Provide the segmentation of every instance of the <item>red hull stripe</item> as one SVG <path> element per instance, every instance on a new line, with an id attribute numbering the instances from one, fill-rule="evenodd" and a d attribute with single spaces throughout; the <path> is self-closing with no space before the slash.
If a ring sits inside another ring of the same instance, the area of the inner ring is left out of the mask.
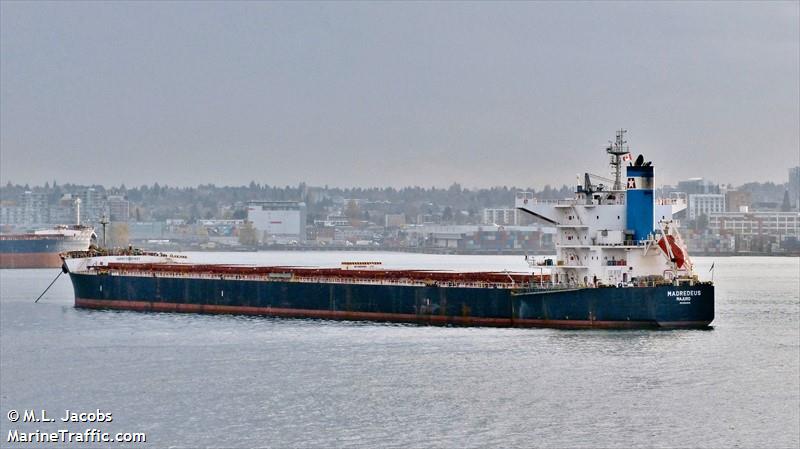
<path id="1" fill-rule="evenodd" d="M 21 268 L 56 268 L 61 267 L 62 261 L 58 253 L 2 253 L 0 256 L 0 269 Z"/>
<path id="2" fill-rule="evenodd" d="M 610 328 L 618 329 L 659 327 L 658 323 L 647 321 L 605 321 L 571 320 L 517 319 L 430 315 L 401 314 L 372 312 L 363 312 L 261 307 L 200 304 L 190 304 L 138 301 L 114 300 L 104 300 L 75 298 L 75 306 L 79 308 L 130 310 L 148 312 L 163 312 L 256 315 L 293 318 L 313 318 L 337 320 L 374 321 L 414 323 L 437 325 L 483 326 L 490 327 L 537 327 L 560 328 Z M 709 323 L 685 322 L 673 322 L 670 327 L 703 327 Z"/>

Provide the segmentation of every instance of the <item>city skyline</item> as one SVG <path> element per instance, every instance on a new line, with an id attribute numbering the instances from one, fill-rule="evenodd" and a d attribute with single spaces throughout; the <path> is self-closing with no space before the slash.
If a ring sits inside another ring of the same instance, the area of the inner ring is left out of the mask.
<path id="1" fill-rule="evenodd" d="M 456 182 L 444 186 L 434 185 L 408 185 L 396 187 L 389 185 L 315 185 L 302 181 L 290 183 L 283 185 L 264 183 L 253 180 L 235 185 L 231 184 L 200 183 L 188 186 L 171 184 L 157 180 L 149 184 L 111 184 L 63 182 L 54 179 L 35 184 L 8 181 L 4 184 L 0 184 L 0 188 L 11 188 L 28 187 L 34 189 L 70 186 L 74 187 L 89 188 L 99 187 L 105 190 L 114 191 L 153 187 L 157 185 L 163 188 L 194 189 L 203 188 L 208 186 L 216 188 L 247 188 L 252 185 L 277 188 L 292 188 L 300 186 L 311 189 L 368 190 L 375 190 L 392 189 L 396 191 L 407 189 L 431 189 L 446 190 L 456 187 L 463 190 L 515 189 L 532 189 L 536 190 L 566 188 L 573 189 L 573 183 L 549 184 L 541 184 L 524 186 L 508 185 L 499 185 L 472 187 Z M 737 185 L 700 176 L 681 179 L 674 184 L 658 183 L 654 186 L 656 190 L 665 189 L 680 189 L 681 185 L 688 182 L 696 182 L 721 189 L 737 189 L 747 185 L 756 184 L 769 184 L 777 186 L 787 185 L 792 186 L 796 184 L 796 173 L 800 172 L 800 166 L 787 168 L 789 175 L 785 180 L 770 181 L 751 180 Z M 596 174 L 588 173 L 594 178 Z"/>
<path id="2" fill-rule="evenodd" d="M 101 187 L 107 190 L 132 189 L 153 186 L 157 184 L 162 187 L 187 188 L 201 188 L 205 186 L 211 186 L 221 188 L 233 188 L 246 187 L 254 183 L 261 186 L 276 187 L 292 187 L 303 185 L 309 188 L 338 189 L 346 190 L 361 189 L 365 190 L 374 189 L 393 189 L 397 190 L 422 188 L 423 189 L 448 189 L 454 186 L 464 189 L 475 190 L 482 190 L 498 188 L 542 190 L 546 188 L 558 189 L 564 187 L 569 187 L 573 184 L 567 182 L 550 184 L 546 183 L 523 185 L 514 185 L 502 184 L 482 186 L 470 186 L 456 181 L 446 185 L 426 184 L 405 185 L 397 186 L 385 184 L 381 185 L 346 185 L 312 184 L 303 180 L 282 184 L 273 184 L 252 179 L 238 184 L 216 184 L 208 182 L 200 182 L 190 185 L 170 184 L 160 179 L 149 183 L 115 183 L 107 184 L 97 183 L 63 182 L 58 179 L 45 180 L 39 183 L 21 182 L 5 179 L 0 188 L 27 186 L 34 189 L 50 187 L 54 185 L 62 186 L 67 185 L 83 187 Z M 800 165 L 785 168 L 788 175 L 785 179 L 769 180 L 761 180 L 751 179 L 739 184 L 698 176 L 678 179 L 672 184 L 656 181 L 656 189 L 675 188 L 684 182 L 695 180 L 701 180 L 705 183 L 723 188 L 737 189 L 745 185 L 755 183 L 762 184 L 787 185 L 790 191 L 796 182 L 797 175 L 794 173 L 800 173 Z"/>

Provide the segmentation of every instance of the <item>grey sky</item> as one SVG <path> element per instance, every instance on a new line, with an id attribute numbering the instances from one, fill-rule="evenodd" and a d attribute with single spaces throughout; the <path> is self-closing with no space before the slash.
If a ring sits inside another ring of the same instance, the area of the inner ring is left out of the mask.
<path id="1" fill-rule="evenodd" d="M 265 183 L 359 186 L 447 185 L 457 181 L 466 186 L 570 184 L 578 171 L 608 172 L 602 147 L 618 127 L 627 127 L 632 148 L 653 161 L 661 184 L 699 175 L 736 184 L 751 180 L 786 181 L 788 166 L 800 164 L 800 21 L 798 2 L 716 3 L 339 3 L 87 3 L 3 2 L 0 13 L 0 175 L 2 183 L 43 183 L 47 181 L 137 185 L 156 181 L 172 185 Z"/>

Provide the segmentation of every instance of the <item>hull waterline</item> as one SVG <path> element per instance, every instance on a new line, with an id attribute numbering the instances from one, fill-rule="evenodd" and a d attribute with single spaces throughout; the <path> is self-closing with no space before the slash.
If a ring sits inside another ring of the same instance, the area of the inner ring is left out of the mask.
<path id="1" fill-rule="evenodd" d="M 713 285 L 585 289 L 530 293 L 512 289 L 402 286 L 210 279 L 78 274 L 71 275 L 75 293 L 75 306 L 79 308 L 181 313 L 228 314 L 297 318 L 413 323 L 425 325 L 460 326 L 572 328 L 592 329 L 685 328 L 707 328 L 714 318 Z"/>

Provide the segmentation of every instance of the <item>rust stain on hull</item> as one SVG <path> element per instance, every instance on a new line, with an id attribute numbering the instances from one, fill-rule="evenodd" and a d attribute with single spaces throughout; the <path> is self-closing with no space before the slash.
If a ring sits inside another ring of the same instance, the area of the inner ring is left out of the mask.
<path id="1" fill-rule="evenodd" d="M 33 268 L 56 268 L 61 267 L 62 261 L 58 253 L 4 253 L 0 255 L 0 269 Z"/>
<path id="2" fill-rule="evenodd" d="M 189 313 L 248 315 L 294 318 L 411 323 L 431 325 L 538 328 L 597 329 L 685 328 L 705 327 L 709 322 L 681 322 L 659 323 L 651 321 L 619 321 L 573 320 L 520 319 L 502 318 L 486 318 L 457 316 L 402 314 L 302 309 L 266 307 L 237 306 L 118 300 L 106 300 L 75 298 L 75 306 L 79 308 L 127 310 L 145 312 Z"/>

